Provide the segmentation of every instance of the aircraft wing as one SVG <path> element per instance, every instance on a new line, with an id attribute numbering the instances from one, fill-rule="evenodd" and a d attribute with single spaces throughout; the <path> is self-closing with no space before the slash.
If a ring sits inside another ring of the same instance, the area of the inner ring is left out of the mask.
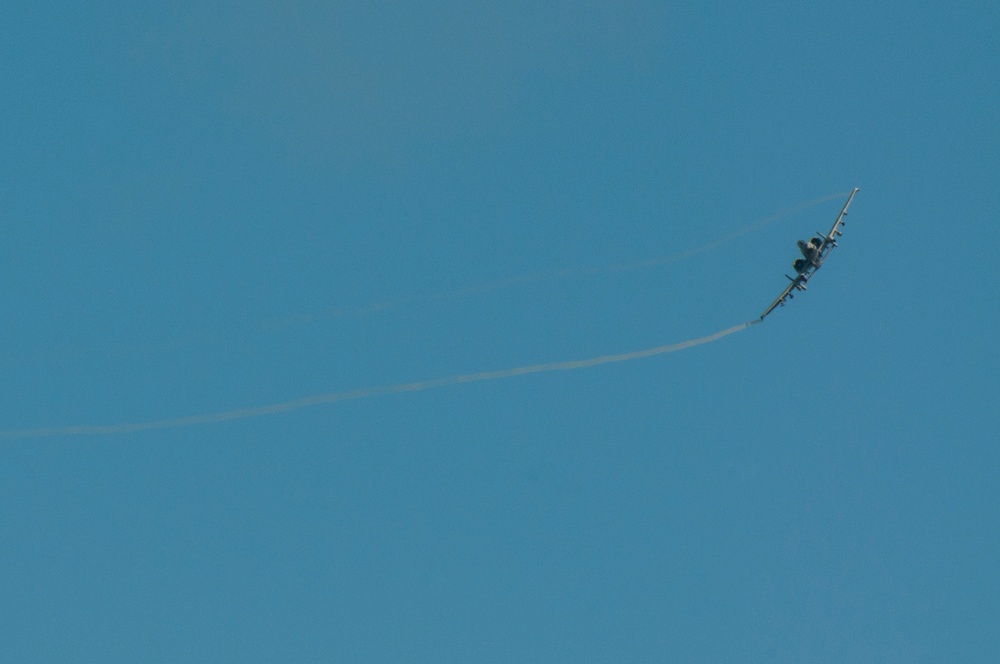
<path id="1" fill-rule="evenodd" d="M 853 199 L 858 192 L 860 188 L 854 188 L 828 234 L 824 237 L 823 242 L 819 250 L 820 256 L 820 261 L 836 244 L 836 238 L 842 234 L 840 228 L 844 223 L 844 217 L 848 214 L 848 209 Z"/>
<path id="2" fill-rule="evenodd" d="M 788 286 L 784 290 L 781 294 L 760 316 L 760 320 L 762 320 L 778 306 L 783 306 L 786 300 L 793 297 L 793 291 L 801 285 L 804 285 L 808 278 L 800 274 L 796 278 L 792 279 Z"/>

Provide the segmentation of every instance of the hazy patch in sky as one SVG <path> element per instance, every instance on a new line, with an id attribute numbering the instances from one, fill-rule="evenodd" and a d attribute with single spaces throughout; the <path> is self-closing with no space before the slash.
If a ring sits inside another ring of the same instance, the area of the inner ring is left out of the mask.
<path id="1" fill-rule="evenodd" d="M 652 2 L 597 3 L 553 2 L 535 6 L 526 14 L 522 7 L 497 4 L 478 6 L 463 2 L 409 4 L 380 1 L 350 3 L 189 3 L 123 12 L 126 17 L 108 16 L 105 21 L 123 43 L 129 59 L 164 78 L 184 98 L 196 91 L 213 100 L 212 111 L 287 151 L 288 159 L 322 163 L 347 171 L 366 163 L 393 163 L 409 145 L 491 135 L 513 125 L 531 104 L 525 81 L 535 77 L 547 84 L 575 82 L 611 65 L 641 71 L 662 57 L 668 14 Z"/>

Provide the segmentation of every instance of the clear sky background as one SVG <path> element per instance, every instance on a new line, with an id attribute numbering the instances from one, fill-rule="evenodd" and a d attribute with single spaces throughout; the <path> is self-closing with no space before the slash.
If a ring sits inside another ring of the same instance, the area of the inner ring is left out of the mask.
<path id="1" fill-rule="evenodd" d="M 996 662 L 1000 656 L 1000 451 L 1000 301 L 996 255 L 1000 193 L 1000 10 L 995 2 L 169 2 L 7 2 L 0 5 L 0 323 L 0 648 L 7 661 L 541 662 Z M 320 394 L 625 352 L 701 337 L 757 317 L 784 287 L 797 240 L 831 225 L 852 186 L 860 186 L 840 246 L 802 295 L 758 325 L 710 344 L 648 359 L 339 402 L 255 418 L 130 433 L 15 437 L 16 430 L 149 422 L 281 403 Z M 765 220 L 738 240 L 716 242 Z"/>

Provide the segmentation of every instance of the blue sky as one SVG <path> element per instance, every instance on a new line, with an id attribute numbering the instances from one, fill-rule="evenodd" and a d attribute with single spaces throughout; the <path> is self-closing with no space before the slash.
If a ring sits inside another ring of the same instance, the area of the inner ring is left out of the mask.
<path id="1" fill-rule="evenodd" d="M 472 3 L 11 3 L 0 8 L 1 160 L 0 431 L 0 642 L 12 661 L 794 662 L 996 660 L 1000 539 L 997 267 L 991 257 L 999 205 L 1000 13 L 995 4 L 643 2 Z M 709 344 L 646 359 L 357 399 L 233 421 L 114 434 L 15 436 L 16 431 L 162 421 L 284 403 L 317 395 L 629 352 L 705 336 L 757 317 L 783 288 L 798 238 L 829 228 L 850 188 L 860 186 L 839 248 L 803 294 L 759 325 Z"/>

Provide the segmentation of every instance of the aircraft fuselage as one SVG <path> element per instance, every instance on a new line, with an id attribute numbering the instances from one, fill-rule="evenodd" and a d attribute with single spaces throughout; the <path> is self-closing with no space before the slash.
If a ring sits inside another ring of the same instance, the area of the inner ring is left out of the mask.
<path id="1" fill-rule="evenodd" d="M 809 240 L 808 242 L 801 240 L 797 242 L 798 247 L 805 260 L 797 260 L 793 265 L 800 274 L 809 263 L 818 268 L 822 261 L 820 251 L 823 241 L 821 237 L 816 237 Z"/>

